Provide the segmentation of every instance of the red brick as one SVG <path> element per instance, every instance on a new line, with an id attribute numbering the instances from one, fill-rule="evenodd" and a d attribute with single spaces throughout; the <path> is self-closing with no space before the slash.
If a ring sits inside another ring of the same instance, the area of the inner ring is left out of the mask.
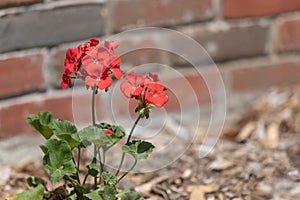
<path id="1" fill-rule="evenodd" d="M 271 78 L 270 80 L 272 85 L 275 86 L 285 86 L 289 85 L 298 84 L 300 83 L 300 63 L 299 61 L 297 62 L 292 62 L 282 63 L 274 66 L 271 70 Z"/>
<path id="2" fill-rule="evenodd" d="M 11 136 L 18 134 L 29 132 L 33 132 L 33 130 L 25 121 L 28 114 L 36 114 L 41 111 L 49 111 L 53 113 L 55 117 L 63 119 L 72 120 L 72 104 L 70 96 L 59 98 L 44 98 L 40 100 L 32 101 L 21 103 L 12 104 L 6 107 L 2 107 L 0 110 L 0 117 L 1 121 L 0 132 L 0 138 Z"/>
<path id="3" fill-rule="evenodd" d="M 286 51 L 296 50 L 300 50 L 300 16 L 296 17 L 289 18 L 291 17 L 285 18 L 280 18 L 277 23 L 277 32 L 278 34 L 276 38 L 277 38 L 276 44 L 277 46 L 277 50 L 281 52 Z"/>
<path id="4" fill-rule="evenodd" d="M 183 73 L 181 77 L 180 76 L 176 77 L 172 77 L 166 80 L 164 84 L 167 86 L 169 93 L 169 101 L 165 106 L 167 110 L 177 110 L 184 107 L 190 107 L 197 106 L 197 104 L 202 105 L 206 105 L 211 103 L 211 96 L 210 92 L 216 92 L 218 88 L 218 84 L 211 84 L 213 82 L 218 83 L 217 79 L 219 78 L 217 71 L 213 70 L 208 67 L 204 71 L 202 68 L 201 73 L 195 70 L 191 70 L 187 73 Z M 209 79 L 210 83 L 205 82 Z M 210 88 L 208 89 L 208 83 L 209 85 Z"/>
<path id="5" fill-rule="evenodd" d="M 0 85 L 2 86 L 0 89 L 0 97 L 5 97 L 31 91 L 34 90 L 38 90 L 45 89 L 45 83 L 43 75 L 43 54 L 33 54 L 25 56 L 9 58 L 4 60 L 0 60 Z"/>
<path id="6" fill-rule="evenodd" d="M 238 18 L 253 17 L 260 16 L 275 15 L 280 13 L 299 10 L 300 8 L 300 1 L 298 0 L 245 0 L 224 0 L 224 16 L 227 18 Z"/>
<path id="7" fill-rule="evenodd" d="M 40 3 L 44 1 L 42 0 L 1 0 L 0 3 L 0 8 L 4 8 L 16 6 L 31 5 L 29 4 Z"/>
<path id="8" fill-rule="evenodd" d="M 110 24 L 110 28 L 113 30 L 120 30 L 130 26 L 143 25 L 149 26 L 154 25 L 170 25 L 186 23 L 205 20 L 211 18 L 213 13 L 212 8 L 212 1 L 210 0 L 146 0 L 113 0 L 111 2 L 109 11 L 110 15 L 109 18 L 111 19 Z"/>
<path id="9" fill-rule="evenodd" d="M 162 50 L 154 49 L 141 49 L 139 50 L 135 50 L 121 56 L 121 63 L 127 65 L 136 66 L 149 63 L 163 63 L 163 57 L 168 53 L 163 52 Z"/>
<path id="10" fill-rule="evenodd" d="M 186 28 L 185 27 L 179 30 L 189 35 L 199 43 L 207 51 L 214 61 L 223 61 L 235 59 L 245 57 L 250 57 L 267 54 L 266 47 L 268 43 L 269 29 L 268 25 L 235 26 L 223 28 L 222 27 L 217 27 L 213 30 L 197 25 L 195 26 L 190 26 Z M 197 62 L 202 63 L 207 57 L 203 56 L 204 51 L 202 54 Z M 177 62 L 176 59 L 174 65 Z"/>
<path id="11" fill-rule="evenodd" d="M 267 64 L 255 65 L 242 68 L 233 69 L 231 73 L 232 77 L 232 86 L 233 92 L 247 92 L 251 91 L 262 90 L 272 86 L 277 86 L 275 87 L 292 85 L 300 82 L 300 61 L 283 61 L 279 63 Z"/>
<path id="12" fill-rule="evenodd" d="M 22 102 L 15 102 L 13 100 L 5 105 L 3 104 L 0 108 L 0 138 L 9 137 L 14 135 L 27 133 L 34 132 L 34 129 L 25 122 L 26 118 L 28 114 L 36 114 L 41 111 L 48 111 L 53 113 L 54 117 L 62 119 L 76 122 L 76 124 L 81 123 L 87 123 L 92 121 L 88 121 L 91 117 L 91 104 L 90 97 L 82 94 L 75 94 L 73 97 L 71 93 L 66 94 L 56 94 L 40 96 L 35 99 L 35 97 Z M 101 115 L 101 102 L 99 98 L 97 108 L 97 113 L 99 119 Z M 76 113 L 72 112 L 76 110 Z"/>

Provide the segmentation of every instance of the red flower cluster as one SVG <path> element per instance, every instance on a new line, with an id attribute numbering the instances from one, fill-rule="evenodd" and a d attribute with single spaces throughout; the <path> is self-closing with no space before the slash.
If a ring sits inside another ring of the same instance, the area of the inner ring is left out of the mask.
<path id="1" fill-rule="evenodd" d="M 97 86 L 100 89 L 107 89 L 112 83 L 112 79 L 110 75 L 113 74 L 118 80 L 122 77 L 124 73 L 120 68 L 120 57 L 114 53 L 114 49 L 120 45 L 116 42 L 105 41 L 104 46 L 96 47 L 100 42 L 92 37 L 89 42 L 86 42 L 83 46 L 81 45 L 74 49 L 68 49 L 66 53 L 66 57 L 65 61 L 64 72 L 62 79 L 61 87 L 63 88 L 72 87 L 72 78 L 79 78 L 83 79 L 88 86 L 93 87 Z"/>
<path id="2" fill-rule="evenodd" d="M 158 107 L 161 107 L 168 102 L 168 93 L 164 91 L 167 89 L 161 84 L 159 79 L 157 75 L 155 74 L 150 73 L 148 74 L 150 75 L 146 76 L 139 74 L 135 74 L 134 72 L 130 72 L 126 77 L 126 81 L 123 82 L 120 86 L 120 88 L 124 95 L 129 98 L 135 98 L 139 100 L 140 101 L 140 105 L 143 105 L 143 107 L 147 107 L 148 103 L 154 105 Z"/>

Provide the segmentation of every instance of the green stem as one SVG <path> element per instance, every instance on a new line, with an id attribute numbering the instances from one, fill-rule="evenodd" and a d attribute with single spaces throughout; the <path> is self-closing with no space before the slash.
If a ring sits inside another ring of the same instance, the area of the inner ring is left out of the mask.
<path id="1" fill-rule="evenodd" d="M 98 150 L 98 158 L 100 162 L 100 171 L 101 175 L 103 171 L 104 172 L 103 164 L 101 156 L 100 149 L 99 151 L 100 147 Z"/>
<path id="2" fill-rule="evenodd" d="M 137 164 L 137 160 L 138 159 L 134 158 L 135 159 L 134 163 L 131 168 L 120 177 L 117 182 L 118 183 L 132 170 L 136 165 Z"/>
<path id="3" fill-rule="evenodd" d="M 64 179 L 70 181 L 74 188 L 76 193 L 77 194 L 79 199 L 81 200 L 84 199 L 83 193 L 84 195 L 85 191 L 85 190 L 81 184 L 80 184 L 74 179 L 68 176 L 64 176 Z"/>
<path id="4" fill-rule="evenodd" d="M 78 179 L 79 184 L 80 182 L 79 174 L 80 170 L 79 168 L 80 166 L 80 161 L 81 153 L 81 149 L 79 146 L 78 151 L 77 161 L 77 165 Z"/>
<path id="5" fill-rule="evenodd" d="M 79 171 L 77 168 L 76 173 L 76 178 L 79 183 L 80 183 L 79 175 Z M 76 163 L 74 158 L 72 155 L 72 160 L 75 166 L 76 166 Z"/>
<path id="6" fill-rule="evenodd" d="M 97 148 L 95 144 L 94 147 L 94 154 L 93 163 L 97 164 L 97 157 L 96 159 L 97 155 Z M 97 178 L 95 175 L 94 180 L 94 189 L 96 189 L 97 185 Z"/>
<path id="7" fill-rule="evenodd" d="M 92 102 L 92 123 L 94 127 L 96 124 L 95 119 L 96 121 L 95 116 L 95 97 L 97 89 L 96 85 L 95 87 L 93 87 Z"/>
<path id="8" fill-rule="evenodd" d="M 104 171 L 103 166 L 102 160 L 101 162 L 101 157 L 100 148 L 98 148 L 98 157 L 100 164 L 100 171 L 99 184 L 101 184 L 102 178 L 101 179 L 101 175 Z"/>
<path id="9" fill-rule="evenodd" d="M 135 122 L 134 123 L 134 124 L 131 130 L 126 143 L 128 143 L 130 140 L 132 136 L 134 130 L 136 126 L 141 118 L 141 115 L 139 115 Z"/>
<path id="10" fill-rule="evenodd" d="M 106 155 L 106 151 L 103 147 L 102 151 L 103 149 L 103 157 L 102 155 L 103 159 L 103 163 L 102 161 L 103 167 L 103 171 L 105 171 L 105 163 Z"/>
<path id="11" fill-rule="evenodd" d="M 85 185 L 88 175 L 88 173 L 87 173 L 84 178 L 83 183 L 83 185 Z"/>
<path id="12" fill-rule="evenodd" d="M 126 144 L 129 142 L 132 136 L 134 130 L 136 126 L 141 118 L 141 115 L 139 115 L 135 122 L 134 121 L 133 127 L 132 127 L 127 140 Z M 117 171 L 115 175 L 118 176 L 118 174 L 119 174 L 124 161 L 125 155 L 125 153 L 123 152 L 119 166 Z"/>
<path id="13" fill-rule="evenodd" d="M 97 89 L 97 86 L 95 86 L 93 87 L 92 102 L 92 125 L 94 126 L 96 125 L 95 114 L 95 97 Z M 94 145 L 94 152 L 93 163 L 94 161 L 96 165 L 97 160 L 96 162 L 97 154 L 97 148 L 95 144 Z M 97 177 L 94 177 L 94 187 L 96 190 L 97 182 Z"/>

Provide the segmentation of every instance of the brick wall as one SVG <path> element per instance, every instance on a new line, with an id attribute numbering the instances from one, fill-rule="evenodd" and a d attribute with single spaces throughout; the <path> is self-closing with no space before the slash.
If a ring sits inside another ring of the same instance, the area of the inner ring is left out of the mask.
<path id="1" fill-rule="evenodd" d="M 254 0 L 0 0 L 0 133 L 0 138 L 33 131 L 25 123 L 26 114 L 37 112 L 41 110 L 51 110 L 56 116 L 66 119 L 73 120 L 72 106 L 72 90 L 59 90 L 60 80 L 65 52 L 68 47 L 73 47 L 90 37 L 104 38 L 122 31 L 137 27 L 153 26 L 174 29 L 191 36 L 205 48 L 216 63 L 220 70 L 224 79 L 230 107 L 243 103 L 243 96 L 254 96 L 273 86 L 283 86 L 300 83 L 300 0 L 274 0 L 270 1 Z M 150 50 L 130 53 L 121 57 L 126 66 L 131 66 L 151 62 L 162 62 L 185 74 L 187 80 L 195 90 L 199 102 L 204 105 L 211 101 L 205 83 L 201 77 L 193 77 L 192 69 L 185 61 L 165 52 Z M 143 39 L 128 42 L 148 42 L 157 41 L 156 35 L 146 34 Z M 170 100 L 169 109 L 176 109 L 179 105 L 175 97 Z M 107 99 L 102 98 L 99 103 L 107 106 Z M 88 118 L 87 113 L 83 111 L 82 119 Z M 76 100 L 81 100 L 80 93 L 76 93 Z M 209 66 L 204 73 L 211 73 Z M 177 81 L 170 80 L 171 85 Z"/>

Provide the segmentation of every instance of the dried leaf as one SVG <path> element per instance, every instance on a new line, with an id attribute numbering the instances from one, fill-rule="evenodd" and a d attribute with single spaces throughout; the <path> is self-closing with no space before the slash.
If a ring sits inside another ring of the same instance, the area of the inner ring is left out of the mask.
<path id="1" fill-rule="evenodd" d="M 263 141 L 263 143 L 265 147 L 274 148 L 278 147 L 279 143 L 279 124 L 275 123 L 272 123 L 268 125 L 267 130 L 265 137 Z"/>
<path id="2" fill-rule="evenodd" d="M 213 184 L 211 185 L 205 185 L 193 186 L 189 186 L 191 187 L 190 190 L 192 187 L 191 197 L 190 195 L 190 200 L 205 200 L 206 198 L 205 199 L 205 194 L 208 193 L 215 191 L 218 189 L 218 186 Z"/>
<path id="3" fill-rule="evenodd" d="M 248 123 L 244 126 L 236 137 L 236 140 L 239 142 L 245 141 L 251 134 L 256 128 L 256 123 L 254 122 L 250 122 Z"/>

